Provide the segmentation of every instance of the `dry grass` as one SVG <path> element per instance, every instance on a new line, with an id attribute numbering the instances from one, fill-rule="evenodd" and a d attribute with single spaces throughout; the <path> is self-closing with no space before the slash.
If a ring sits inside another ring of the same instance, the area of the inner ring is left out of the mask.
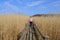
<path id="1" fill-rule="evenodd" d="M 26 22 L 27 24 L 29 17 L 28 16 L 20 15 L 3 15 L 5 16 L 0 16 L 0 40 L 17 40 L 17 36 L 19 33 L 20 32 L 24 29 L 25 25 Z M 43 17 L 33 17 L 34 21 L 37 25 L 38 28 L 39 26 L 39 28 L 42 32 L 44 35 L 48 35 L 50 38 L 48 39 L 53 40 L 60 40 L 60 15 L 58 18 L 57 16 L 51 17 L 47 16 L 49 17 L 45 17 L 41 16 Z"/>
<path id="2" fill-rule="evenodd" d="M 43 17 L 34 17 L 34 20 L 37 25 L 40 29 L 44 35 L 48 35 L 50 40 L 60 40 L 60 16 L 58 17 L 59 16 L 50 17 L 52 16 L 45 17 L 41 16 Z"/>
<path id="3" fill-rule="evenodd" d="M 0 40 L 16 40 L 18 39 L 16 39 L 18 34 L 20 33 L 18 32 L 22 32 L 21 31 L 25 26 L 25 24 L 28 20 L 28 16 L 18 15 L 3 15 L 5 16 L 0 16 Z M 1 39 L 1 38 L 2 38 L 3 39 Z"/>

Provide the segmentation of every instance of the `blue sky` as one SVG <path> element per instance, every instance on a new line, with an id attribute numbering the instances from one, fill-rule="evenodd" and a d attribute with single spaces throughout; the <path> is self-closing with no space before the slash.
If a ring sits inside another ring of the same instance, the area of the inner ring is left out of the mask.
<path id="1" fill-rule="evenodd" d="M 17 14 L 21 13 L 22 14 L 28 15 L 41 14 L 57 14 L 58 13 L 59 15 L 60 11 L 60 0 L 0 0 L 0 14 L 4 14 L 8 13 Z"/>

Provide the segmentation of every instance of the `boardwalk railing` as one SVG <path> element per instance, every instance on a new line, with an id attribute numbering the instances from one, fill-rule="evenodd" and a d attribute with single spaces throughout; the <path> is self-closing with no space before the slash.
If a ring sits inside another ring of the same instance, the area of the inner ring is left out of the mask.
<path id="1" fill-rule="evenodd" d="M 31 27 L 29 23 L 28 23 L 24 26 L 26 26 L 22 32 L 20 34 L 17 40 L 40 40 L 39 36 L 41 36 L 43 40 L 49 40 L 49 37 L 48 36 L 44 36 L 42 32 L 37 28 L 36 24 L 33 23 Z M 38 34 L 39 34 L 39 35 L 38 36 Z"/>

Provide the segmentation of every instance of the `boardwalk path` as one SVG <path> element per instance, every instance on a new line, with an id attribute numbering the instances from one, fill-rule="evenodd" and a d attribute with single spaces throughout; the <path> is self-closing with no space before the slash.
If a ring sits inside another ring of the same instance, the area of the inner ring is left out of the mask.
<path id="1" fill-rule="evenodd" d="M 41 40 L 40 38 L 42 38 L 42 40 L 47 40 L 48 40 L 48 37 L 44 36 L 41 31 L 37 28 L 36 24 L 33 23 L 31 27 L 28 22 L 25 26 L 26 26 L 24 29 L 20 34 L 17 40 Z M 40 36 L 42 37 L 39 37 Z"/>

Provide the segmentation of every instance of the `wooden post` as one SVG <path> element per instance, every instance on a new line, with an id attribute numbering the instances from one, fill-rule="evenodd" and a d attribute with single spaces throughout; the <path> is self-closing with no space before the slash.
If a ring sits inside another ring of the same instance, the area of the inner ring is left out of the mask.
<path id="1" fill-rule="evenodd" d="M 25 40 L 27 40 L 27 33 L 26 36 Z"/>

